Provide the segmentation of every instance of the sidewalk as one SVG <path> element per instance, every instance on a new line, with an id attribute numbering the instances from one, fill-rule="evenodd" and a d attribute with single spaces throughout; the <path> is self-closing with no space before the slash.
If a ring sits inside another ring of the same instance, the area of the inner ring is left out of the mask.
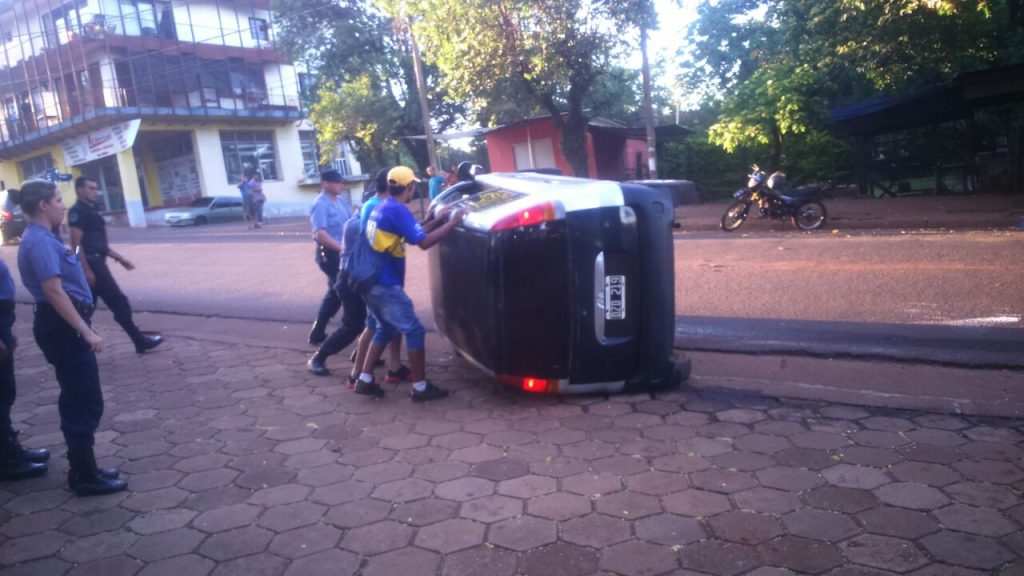
<path id="1" fill-rule="evenodd" d="M 48 477 L 0 485 L 0 575 L 383 575 L 723 575 L 1020 575 L 1024 569 L 1023 435 L 1021 420 L 946 415 L 914 410 L 854 406 L 819 400 L 774 399 L 739 391 L 683 389 L 662 394 L 606 397 L 535 396 L 501 387 L 449 352 L 435 333 L 428 336 L 428 373 L 453 396 L 425 406 L 407 401 L 408 385 L 391 388 L 380 402 L 353 395 L 339 381 L 348 364 L 342 355 L 328 361 L 335 374 L 322 379 L 308 374 L 303 330 L 287 324 L 145 314 L 144 325 L 162 328 L 170 340 L 155 351 L 139 357 L 105 311 L 96 320 L 108 343 L 99 360 L 108 405 L 96 446 L 103 466 L 119 466 L 130 481 L 127 493 L 87 499 L 73 498 L 65 487 L 66 464 L 56 411 L 57 384 L 30 336 L 30 310 L 19 305 L 17 368 L 19 395 L 13 416 L 26 444 L 54 451 Z"/>
<path id="2" fill-rule="evenodd" d="M 856 197 L 840 197 L 822 200 L 830 216 L 823 230 L 896 229 L 978 229 L 1007 228 L 1020 229 L 1020 224 L 1024 219 L 1024 195 L 1000 195 L 991 194 L 972 196 L 926 196 L 876 199 Z M 692 232 L 697 231 L 720 230 L 719 224 L 729 202 L 680 206 L 675 210 L 683 231 Z M 738 232 L 758 230 L 791 231 L 796 230 L 790 221 L 750 218 Z"/>

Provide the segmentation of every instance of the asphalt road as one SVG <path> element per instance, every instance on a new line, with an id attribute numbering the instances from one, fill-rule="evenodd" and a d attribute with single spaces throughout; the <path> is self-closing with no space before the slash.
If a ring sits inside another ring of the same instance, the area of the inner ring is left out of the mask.
<path id="1" fill-rule="evenodd" d="M 1024 367 L 1024 269 L 1024 244 L 1016 232 L 980 231 L 947 233 L 886 231 L 874 232 L 800 234 L 788 232 L 723 233 L 719 232 L 679 233 L 675 238 L 676 274 L 677 345 L 682 348 L 715 351 L 784 352 L 829 356 L 874 357 L 996 367 Z M 136 271 L 114 270 L 136 310 L 196 315 L 287 321 L 311 321 L 327 282 L 312 261 L 313 247 L 304 221 L 283 219 L 251 232 L 233 223 L 181 229 L 154 227 L 143 229 L 111 228 L 111 244 L 136 264 Z M 422 317 L 430 324 L 425 253 L 410 247 L 407 280 Z M 16 247 L 2 247 L 0 253 L 16 274 Z M 25 290 L 19 289 L 18 298 L 28 300 Z"/>

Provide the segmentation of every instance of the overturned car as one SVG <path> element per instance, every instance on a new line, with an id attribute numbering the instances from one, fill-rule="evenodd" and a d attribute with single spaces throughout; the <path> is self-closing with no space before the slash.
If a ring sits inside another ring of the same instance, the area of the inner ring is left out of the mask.
<path id="1" fill-rule="evenodd" d="M 674 310 L 673 204 L 669 193 L 639 185 L 526 172 L 482 175 L 453 186 L 436 198 L 432 210 L 448 205 L 467 210 L 467 218 L 428 256 L 435 324 L 464 357 L 503 382 L 529 391 L 563 393 L 601 393 L 651 390 L 669 387 L 690 374 L 689 358 L 673 350 Z"/>

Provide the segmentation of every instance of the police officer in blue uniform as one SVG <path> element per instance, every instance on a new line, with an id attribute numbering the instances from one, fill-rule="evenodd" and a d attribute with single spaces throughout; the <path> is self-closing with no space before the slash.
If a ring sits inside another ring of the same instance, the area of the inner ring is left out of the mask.
<path id="1" fill-rule="evenodd" d="M 54 183 L 42 180 L 25 182 L 15 199 L 29 220 L 18 251 L 18 266 L 23 284 L 35 301 L 33 334 L 47 361 L 54 366 L 60 389 L 58 408 L 69 461 L 68 485 L 79 496 L 106 494 L 126 489 L 126 482 L 119 478 L 117 469 L 97 469 L 93 447 L 95 435 L 104 407 L 96 355 L 102 348 L 104 339 L 91 329 L 90 321 L 94 304 L 93 297 L 77 254 L 67 248 L 51 230 L 63 221 L 66 209 Z"/>
<path id="2" fill-rule="evenodd" d="M 315 261 L 327 278 L 327 288 L 308 339 L 310 344 L 318 345 L 323 343 L 327 336 L 327 326 L 330 320 L 341 308 L 341 301 L 334 289 L 340 265 L 340 257 L 344 226 L 351 216 L 351 212 L 346 203 L 338 197 L 343 189 L 343 179 L 340 172 L 332 169 L 321 172 L 321 192 L 317 197 L 310 213 L 310 218 L 313 239 L 316 243 Z"/>
<path id="3" fill-rule="evenodd" d="M 22 447 L 12 426 L 10 415 L 16 396 L 16 388 L 13 357 L 18 342 L 12 331 L 15 320 L 15 284 L 6 263 L 0 259 L 0 480 L 17 480 L 40 476 L 48 471 L 49 452 L 45 449 L 35 450 L 27 450 Z"/>
<path id="4" fill-rule="evenodd" d="M 82 256 L 81 263 L 94 300 L 102 299 L 110 309 L 116 321 L 131 338 L 137 353 L 141 354 L 160 345 L 164 337 L 157 335 L 146 335 L 134 324 L 130 303 L 117 284 L 107 264 L 107 257 L 111 258 L 128 270 L 133 270 L 134 266 L 130 261 L 110 248 L 107 239 L 105 222 L 96 205 L 98 194 L 98 182 L 85 177 L 78 177 L 75 181 L 77 201 L 68 213 L 72 250 Z"/>

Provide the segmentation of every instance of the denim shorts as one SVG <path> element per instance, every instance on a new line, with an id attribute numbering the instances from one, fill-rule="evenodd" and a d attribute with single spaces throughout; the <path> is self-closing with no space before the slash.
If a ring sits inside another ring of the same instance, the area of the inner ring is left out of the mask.
<path id="1" fill-rule="evenodd" d="M 367 306 L 380 325 L 373 339 L 373 344 L 386 344 L 395 337 L 396 331 L 402 333 L 406 338 L 406 346 L 408 350 L 424 350 L 425 330 L 422 324 L 415 315 L 413 304 L 401 286 L 384 286 L 376 285 L 364 296 Z"/>

